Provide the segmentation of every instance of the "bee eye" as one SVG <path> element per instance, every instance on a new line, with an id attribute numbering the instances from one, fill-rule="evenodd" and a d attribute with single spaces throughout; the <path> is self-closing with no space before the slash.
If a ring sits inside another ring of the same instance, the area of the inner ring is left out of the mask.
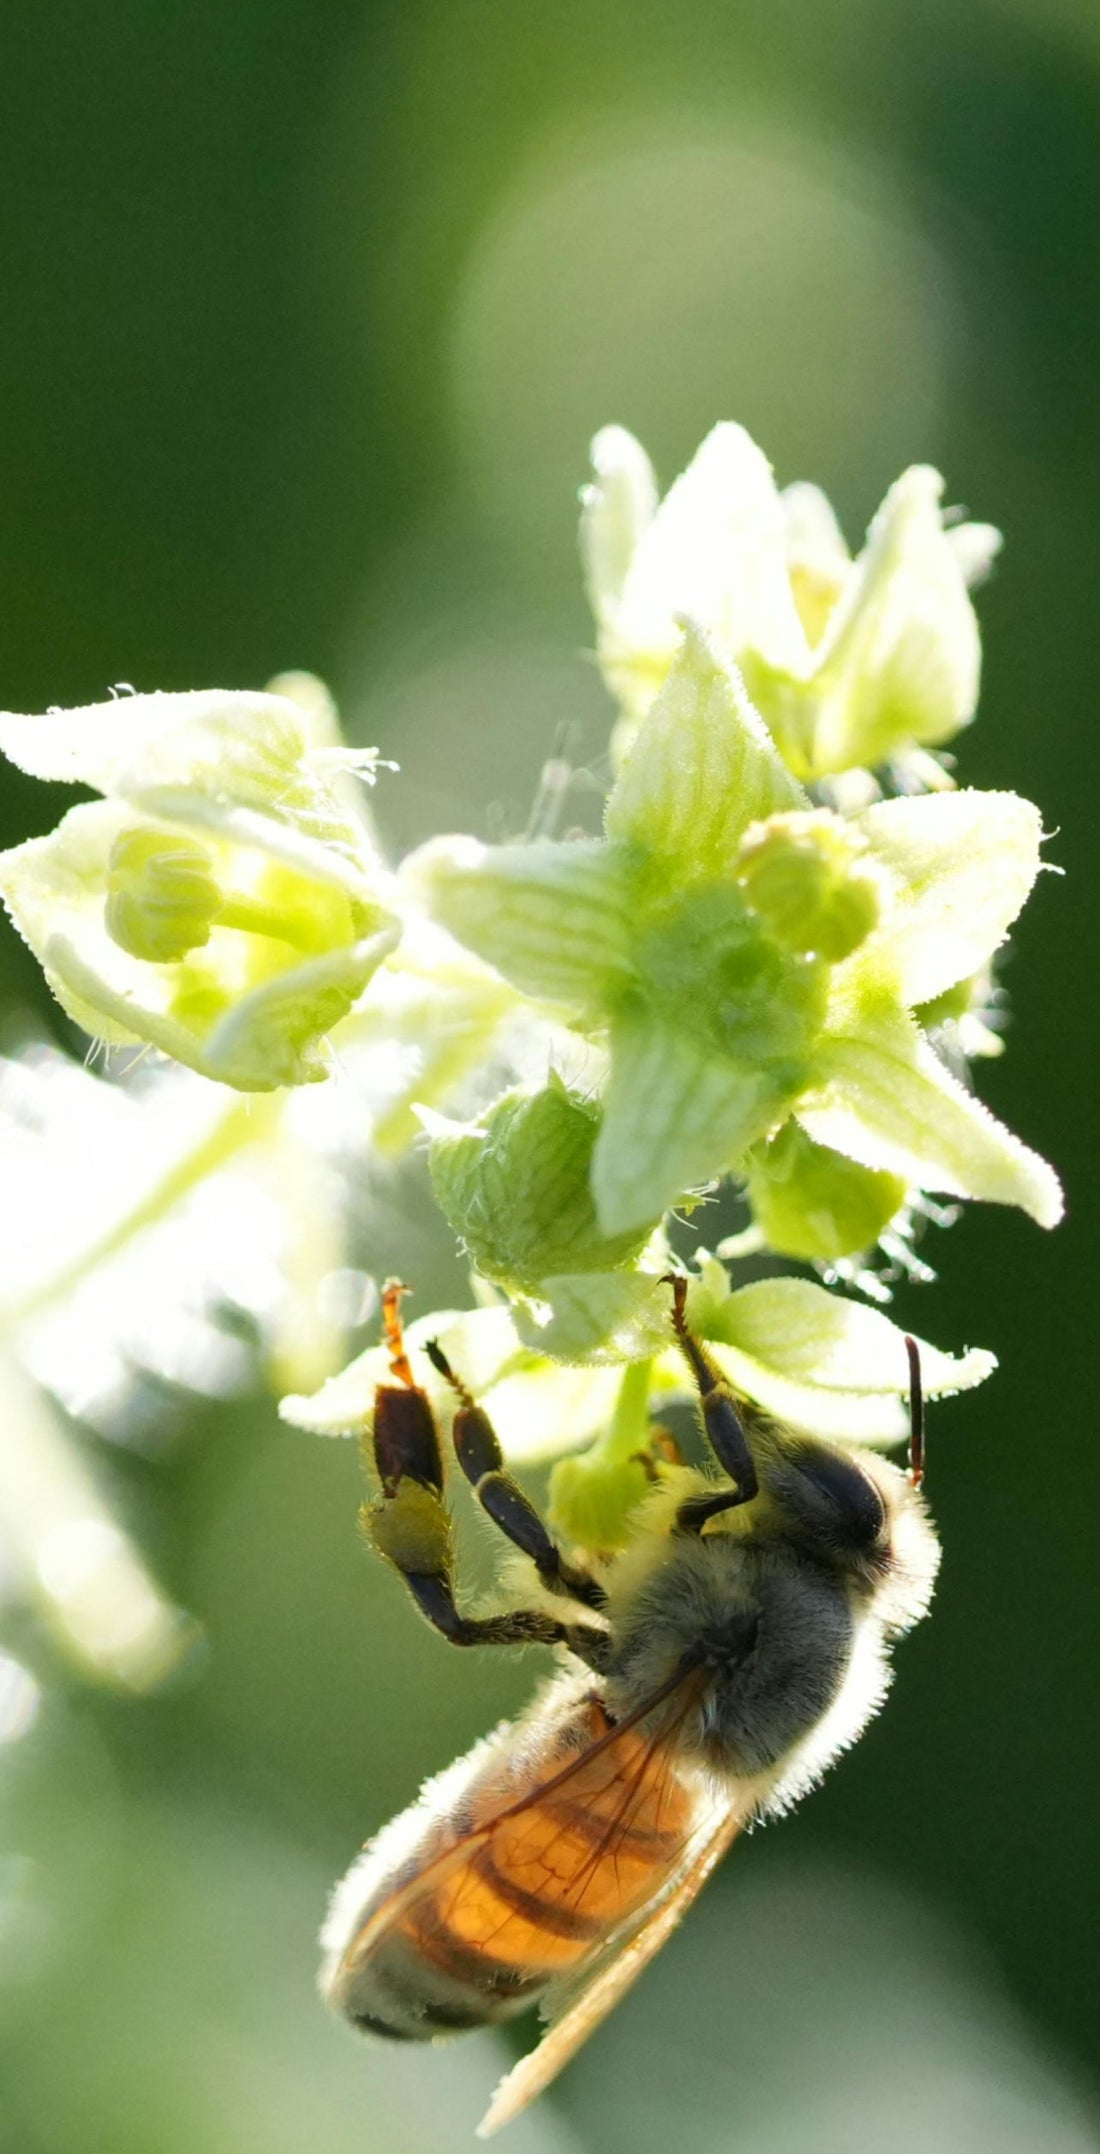
<path id="1" fill-rule="evenodd" d="M 844 1547 L 856 1551 L 871 1547 L 882 1533 L 885 1523 L 884 1507 L 876 1489 L 860 1468 L 837 1452 L 820 1446 L 798 1448 L 792 1460 L 800 1480 L 807 1484 L 820 1501 L 813 1506 L 823 1527 Z"/>

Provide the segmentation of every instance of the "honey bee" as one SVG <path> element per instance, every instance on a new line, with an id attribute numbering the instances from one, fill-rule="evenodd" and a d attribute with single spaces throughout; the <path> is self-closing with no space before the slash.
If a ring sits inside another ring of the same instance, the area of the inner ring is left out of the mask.
<path id="1" fill-rule="evenodd" d="M 383 1295 L 393 1381 L 378 1388 L 372 1441 L 382 1494 L 365 1510 L 365 1530 L 442 1635 L 459 1646 L 545 1642 L 569 1657 L 519 1722 L 504 1723 L 423 1790 L 414 1804 L 370 1843 L 335 1892 L 323 1933 L 322 1995 L 364 2030 L 399 2040 L 423 2040 L 505 2020 L 538 2002 L 551 2023 L 541 2042 L 502 2082 L 481 2128 L 484 2136 L 508 2122 L 545 2088 L 648 1964 L 735 1838 L 751 1821 L 787 1810 L 866 1726 L 887 1691 L 889 1645 L 928 1609 L 940 1552 L 922 1500 L 922 1415 L 918 1350 L 910 1350 L 910 1469 L 772 1424 L 742 1408 L 685 1320 L 686 1280 L 674 1278 L 672 1323 L 698 1390 L 703 1429 L 722 1477 L 662 1459 L 628 1547 L 584 1565 L 564 1555 L 505 1465 L 492 1426 L 435 1344 L 426 1353 L 457 1396 L 453 1450 L 484 1511 L 530 1562 L 530 1606 L 475 1618 L 456 1606 L 440 1440 L 431 1407 L 407 1360 L 395 1283 Z"/>

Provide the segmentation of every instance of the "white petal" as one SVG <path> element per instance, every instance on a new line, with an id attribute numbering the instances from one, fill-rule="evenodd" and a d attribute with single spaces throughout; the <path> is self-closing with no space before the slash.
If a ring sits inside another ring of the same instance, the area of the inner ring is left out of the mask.
<path id="1" fill-rule="evenodd" d="M 881 801 L 853 819 L 893 882 L 894 896 L 881 924 L 852 961 L 862 978 L 894 986 L 907 1006 L 926 1002 L 980 970 L 999 947 L 1030 892 L 1040 867 L 1041 820 L 1037 808 L 1013 793 L 964 791 Z"/>
<path id="2" fill-rule="evenodd" d="M 261 693 L 211 690 L 117 696 L 104 703 L 35 715 L 0 713 L 0 750 L 28 774 L 47 780 L 82 782 L 107 795 L 125 785 L 159 759 L 165 742 L 173 736 L 191 736 L 192 729 L 222 731 L 227 725 L 240 730 L 243 737 L 265 737 L 272 728 L 281 744 L 296 733 L 301 754 L 305 749 L 300 713 L 288 698 Z"/>
<path id="3" fill-rule="evenodd" d="M 909 1379 L 903 1332 L 881 1313 L 803 1280 L 784 1278 L 756 1282 L 731 1294 L 707 1325 L 708 1344 L 734 1385 L 784 1420 L 845 1441 L 893 1441 L 906 1433 L 907 1420 L 899 1402 L 907 1396 Z M 994 1356 L 976 1349 L 955 1358 L 920 1340 L 922 1379 L 927 1396 L 946 1396 L 978 1385 L 996 1367 Z"/>
<path id="4" fill-rule="evenodd" d="M 984 582 L 989 575 L 1003 545 L 1002 533 L 995 527 L 987 523 L 967 522 L 948 527 L 946 535 L 958 562 L 966 584 L 970 589 Z"/>
<path id="5" fill-rule="evenodd" d="M 653 519 L 657 504 L 657 488 L 652 466 L 641 444 L 625 429 L 614 425 L 603 428 L 592 442 L 590 454 L 594 477 L 583 491 L 580 542 L 589 599 L 598 621 L 621 598 L 624 584 L 640 540 Z"/>
<path id="6" fill-rule="evenodd" d="M 291 698 L 250 692 L 200 691 L 120 697 L 103 704 L 33 716 L 0 713 L 0 750 L 25 771 L 41 778 L 89 784 L 105 795 L 124 799 L 149 816 L 214 831 L 232 841 L 261 847 L 314 876 L 336 882 L 355 895 L 368 894 L 367 873 L 376 887 L 377 879 L 363 827 L 345 812 L 321 765 L 309 756 L 308 717 Z"/>
<path id="7" fill-rule="evenodd" d="M 873 522 L 864 551 L 819 650 L 815 681 L 819 695 L 814 762 L 819 776 L 857 764 L 874 767 L 886 760 L 896 748 L 912 740 L 931 746 L 947 740 L 974 715 L 979 685 L 981 643 L 957 553 L 944 531 L 939 504 L 943 481 L 929 467 L 913 467 L 895 483 Z"/>
<path id="8" fill-rule="evenodd" d="M 820 1039 L 814 1053 L 815 1083 L 798 1104 L 799 1120 L 813 1138 L 865 1164 L 891 1171 L 925 1190 L 1019 1206 L 1046 1228 L 1057 1224 L 1064 1205 L 1054 1169 L 1022 1143 L 953 1078 L 915 1026 L 894 1013 L 855 1020 L 847 1033 L 831 1030 Z"/>
<path id="9" fill-rule="evenodd" d="M 662 679 L 680 640 L 679 618 L 689 616 L 713 632 L 735 661 L 752 651 L 780 669 L 801 673 L 809 663 L 809 650 L 794 601 L 787 568 L 785 516 L 769 463 L 743 428 L 727 422 L 713 428 L 690 466 L 671 488 L 638 545 L 600 653 L 613 686 L 634 715 L 643 713 Z"/>
<path id="10" fill-rule="evenodd" d="M 405 1332 L 415 1374 L 446 1424 L 455 1407 L 455 1398 L 422 1351 L 425 1341 L 437 1338 L 452 1365 L 489 1413 L 508 1457 L 520 1460 L 551 1458 L 583 1446 L 609 1422 L 622 1379 L 620 1366 L 573 1370 L 550 1362 L 522 1347 L 509 1311 L 500 1305 L 471 1311 L 433 1313 L 410 1324 Z M 376 1385 L 390 1380 L 389 1355 L 381 1345 L 369 1348 L 311 1397 L 284 1397 L 279 1408 L 282 1419 L 315 1434 L 359 1436 L 371 1426 Z"/>

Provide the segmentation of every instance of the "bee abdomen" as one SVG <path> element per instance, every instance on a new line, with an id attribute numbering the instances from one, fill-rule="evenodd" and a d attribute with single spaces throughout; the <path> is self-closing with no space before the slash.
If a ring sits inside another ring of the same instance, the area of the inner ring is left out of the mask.
<path id="1" fill-rule="evenodd" d="M 468 1950 L 443 1930 L 432 1935 L 431 1948 L 402 1930 L 389 1937 L 358 1970 L 342 2002 L 350 2019 L 365 2031 L 399 2040 L 429 2040 L 437 2036 L 497 2023 L 532 2004 L 549 1979 L 544 1972 L 521 1974 L 517 1969 Z"/>

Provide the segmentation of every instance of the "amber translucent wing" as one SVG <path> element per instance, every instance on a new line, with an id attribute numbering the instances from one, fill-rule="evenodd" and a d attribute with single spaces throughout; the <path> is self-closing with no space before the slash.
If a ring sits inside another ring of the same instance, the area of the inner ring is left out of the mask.
<path id="1" fill-rule="evenodd" d="M 546 2089 L 640 1975 L 666 1941 L 745 1822 L 742 1813 L 727 1808 L 709 1819 L 693 1838 L 692 1847 L 675 1876 L 614 1943 L 613 1952 L 598 1954 L 591 1977 L 573 1990 L 572 2001 L 550 2027 L 538 2046 L 509 2072 L 499 2086 L 478 2133 L 487 2138 L 515 2118 Z"/>
<path id="2" fill-rule="evenodd" d="M 678 1869 L 699 1825 L 700 1796 L 679 1776 L 675 1739 L 679 1724 L 694 1703 L 695 1685 L 688 1676 L 613 1727 L 598 1699 L 585 1702 L 583 1723 L 573 1730 L 583 1745 L 562 1764 L 560 1753 L 532 1766 L 532 1780 L 520 1796 L 479 1818 L 476 1797 L 470 1827 L 377 1909 L 350 1944 L 343 1964 L 351 1970 L 393 1938 L 441 1970 L 488 1989 L 504 1980 L 535 1992 L 556 1979 L 575 1975 L 631 1916 L 648 1906 Z"/>

